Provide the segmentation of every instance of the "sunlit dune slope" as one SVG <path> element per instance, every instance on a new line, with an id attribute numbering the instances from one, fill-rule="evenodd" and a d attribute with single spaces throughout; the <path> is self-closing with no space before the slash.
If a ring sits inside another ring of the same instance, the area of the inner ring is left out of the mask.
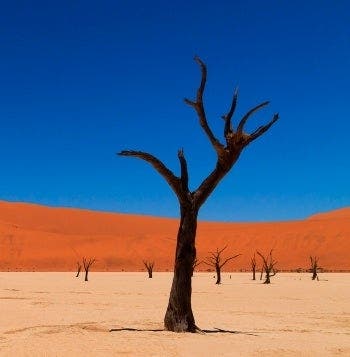
<path id="1" fill-rule="evenodd" d="M 118 214 L 66 208 L 54 208 L 30 204 L 0 202 L 0 270 L 7 271 L 65 271 L 74 270 L 77 261 L 84 257 L 93 257 L 97 259 L 92 269 L 104 271 L 136 271 L 143 270 L 142 259 L 155 260 L 155 270 L 172 270 L 178 221 L 174 219 L 135 215 Z M 243 254 L 225 267 L 229 270 L 249 269 L 250 259 L 256 249 L 266 254 L 272 247 L 280 270 L 308 268 L 309 254 L 319 256 L 321 267 L 330 270 L 350 270 L 350 208 L 345 208 L 332 212 L 315 215 L 303 221 L 256 223 L 240 223 L 200 222 L 198 226 L 197 243 L 197 255 L 200 261 L 207 256 L 208 252 L 227 245 L 227 254 Z M 209 267 L 202 264 L 198 270 L 205 270 Z"/>

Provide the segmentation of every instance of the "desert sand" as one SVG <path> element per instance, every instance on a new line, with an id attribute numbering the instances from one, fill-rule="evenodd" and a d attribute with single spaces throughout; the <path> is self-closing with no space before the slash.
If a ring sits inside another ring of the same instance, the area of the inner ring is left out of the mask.
<path id="1" fill-rule="evenodd" d="M 67 208 L 54 208 L 30 204 L 0 201 L 0 271 L 71 271 L 75 269 L 77 260 L 81 260 L 83 256 L 97 258 L 93 269 L 101 271 L 139 271 L 143 269 L 142 259 L 155 261 L 155 270 L 171 271 L 173 266 L 178 220 L 174 219 L 135 215 L 100 212 Z M 327 270 L 350 271 L 350 207 L 335 211 L 316 215 L 301 221 L 254 223 L 199 222 L 197 234 L 197 256 L 200 261 L 208 256 L 208 252 L 228 245 L 227 254 L 243 254 L 224 267 L 229 271 L 250 270 L 250 259 L 256 250 L 266 253 L 273 247 L 275 257 L 278 262 L 277 270 L 308 269 L 310 254 L 319 256 L 319 265 Z M 207 270 L 206 265 L 200 265 L 198 269 Z"/>
<path id="2" fill-rule="evenodd" d="M 223 275 L 223 285 L 214 285 L 213 273 L 195 273 L 193 280 L 193 308 L 197 324 L 200 328 L 214 331 L 219 328 L 233 333 L 178 334 L 162 331 L 147 331 L 163 328 L 162 322 L 167 304 L 172 274 L 155 272 L 153 279 L 148 279 L 146 273 L 113 273 L 91 272 L 89 282 L 84 282 L 82 277 L 76 278 L 73 273 L 0 273 L 0 307 L 1 313 L 0 356 L 216 356 L 319 356 L 350 355 L 350 273 L 320 273 L 320 281 L 310 281 L 310 274 L 286 273 L 277 274 L 270 285 L 264 285 L 259 281 L 252 281 L 249 273 L 236 273 Z M 133 328 L 146 331 L 129 331 L 110 332 L 110 329 Z"/>

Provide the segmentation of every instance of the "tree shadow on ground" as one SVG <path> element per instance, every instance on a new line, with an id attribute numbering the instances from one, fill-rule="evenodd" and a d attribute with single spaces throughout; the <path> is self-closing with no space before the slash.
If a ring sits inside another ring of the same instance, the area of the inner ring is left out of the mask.
<path id="1" fill-rule="evenodd" d="M 242 334 L 252 336 L 259 336 L 251 332 L 237 331 L 231 330 L 227 330 L 214 327 L 215 328 L 211 330 L 207 329 L 203 329 L 205 330 L 198 329 L 197 333 L 205 334 L 214 333 L 218 333 L 237 334 Z M 110 329 L 109 333 L 110 332 L 120 332 L 124 331 L 143 332 L 169 332 L 163 329 L 144 329 L 130 328 L 126 327 L 124 328 L 120 328 Z"/>

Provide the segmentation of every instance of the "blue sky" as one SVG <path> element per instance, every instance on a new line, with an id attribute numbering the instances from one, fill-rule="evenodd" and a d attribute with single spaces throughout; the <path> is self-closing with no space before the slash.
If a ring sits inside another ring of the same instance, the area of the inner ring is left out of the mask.
<path id="1" fill-rule="evenodd" d="M 150 166 L 136 159 L 116 157 L 115 153 L 123 149 L 138 149 L 154 153 L 178 174 L 177 149 L 183 146 L 189 163 L 191 188 L 195 188 L 215 165 L 214 152 L 200 128 L 194 111 L 183 103 L 183 97 L 194 97 L 200 76 L 192 57 L 197 53 L 208 65 L 208 79 L 205 100 L 210 124 L 217 135 L 221 136 L 223 123 L 220 116 L 228 110 L 234 86 L 239 85 L 240 93 L 235 122 L 251 107 L 264 100 L 271 100 L 270 106 L 253 118 L 248 126 L 250 130 L 269 120 L 274 112 L 280 112 L 280 119 L 270 131 L 246 149 L 233 169 L 207 201 L 200 214 L 200 219 L 230 221 L 261 221 L 299 219 L 314 213 L 350 205 L 349 133 L 350 129 L 349 89 L 350 77 L 350 3 L 346 1 L 276 1 L 175 1 L 77 1 L 41 2 L 13 1 L 2 4 L 0 36 L 1 45 L 0 68 L 0 161 L 2 168 L 0 178 L 0 199 L 33 202 L 42 204 L 177 217 L 179 212 L 176 198 L 165 182 Z"/>

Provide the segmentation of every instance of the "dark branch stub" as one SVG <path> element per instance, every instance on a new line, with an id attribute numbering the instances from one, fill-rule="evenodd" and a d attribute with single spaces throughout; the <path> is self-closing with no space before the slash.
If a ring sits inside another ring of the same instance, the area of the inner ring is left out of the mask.
<path id="1" fill-rule="evenodd" d="M 195 60 L 200 69 L 201 77 L 195 100 L 185 99 L 185 103 L 195 110 L 201 127 L 217 155 L 215 167 L 193 192 L 188 188 L 189 178 L 187 163 L 182 149 L 177 152 L 181 171 L 179 177 L 166 167 L 164 163 L 154 156 L 146 152 L 129 150 L 121 151 L 118 155 L 139 158 L 149 163 L 167 182 L 178 198 L 180 206 L 180 223 L 178 231 L 174 267 L 174 275 L 167 309 L 164 320 L 164 325 L 166 330 L 178 332 L 197 332 L 201 330 L 196 326 L 191 304 L 191 295 L 192 289 L 191 282 L 196 256 L 196 250 L 195 243 L 198 213 L 201 207 L 219 183 L 235 164 L 244 148 L 268 130 L 278 120 L 278 113 L 273 117 L 272 121 L 250 134 L 244 132 L 244 127 L 251 115 L 269 103 L 265 102 L 250 110 L 240 121 L 235 132 L 232 122 L 238 99 L 238 89 L 234 91 L 229 112 L 223 116 L 224 122 L 224 144 L 215 136 L 208 122 L 203 100 L 207 77 L 207 69 L 205 63 L 196 55 Z M 231 256 L 228 260 L 235 258 Z"/>

